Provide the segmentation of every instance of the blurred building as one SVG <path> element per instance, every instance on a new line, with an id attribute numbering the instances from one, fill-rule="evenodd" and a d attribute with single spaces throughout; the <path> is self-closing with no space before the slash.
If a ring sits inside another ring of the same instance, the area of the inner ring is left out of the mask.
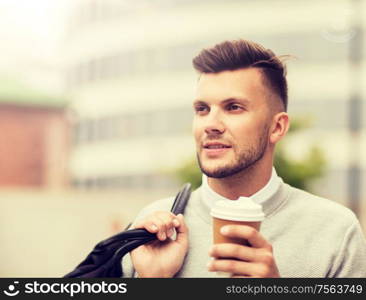
<path id="1" fill-rule="evenodd" d="M 6 78 L 0 78 L 0 164 L 1 168 L 0 177 L 0 187 L 28 187 L 61 188 L 66 186 L 67 180 L 66 164 L 69 150 L 68 138 L 69 134 L 69 125 L 65 111 L 65 100 L 51 96 L 47 94 L 29 87 L 18 80 Z"/>
<path id="2" fill-rule="evenodd" d="M 329 198 L 346 202 L 347 196 L 347 178 L 349 154 L 348 109 L 350 89 L 350 69 L 348 60 L 351 40 L 355 37 L 351 25 L 354 12 L 351 1 L 269 1 L 216 1 L 162 0 L 158 1 L 78 0 L 75 5 L 69 28 L 65 58 L 68 70 L 67 79 L 68 90 L 76 117 L 71 164 L 71 172 L 74 185 L 83 188 L 132 187 L 148 189 L 175 185 L 174 179 L 166 171 L 175 167 L 194 154 L 194 146 L 190 131 L 196 74 L 192 70 L 191 61 L 201 48 L 229 39 L 246 38 L 260 43 L 280 54 L 293 54 L 296 58 L 289 62 L 289 111 L 291 116 L 306 116 L 312 120 L 312 127 L 289 140 L 288 154 L 296 159 L 302 157 L 313 143 L 317 144 L 326 155 L 328 167 L 326 176 L 314 186 L 318 193 Z M 366 150 L 365 123 L 363 119 L 360 148 Z M 361 174 L 365 179 L 366 160 L 364 156 L 360 162 Z M 366 199 L 366 187 L 362 186 L 362 195 Z M 360 75 L 366 83 L 365 71 Z M 361 108 L 364 115 L 366 109 L 364 104 Z M 361 92 L 365 95 L 366 84 Z"/>

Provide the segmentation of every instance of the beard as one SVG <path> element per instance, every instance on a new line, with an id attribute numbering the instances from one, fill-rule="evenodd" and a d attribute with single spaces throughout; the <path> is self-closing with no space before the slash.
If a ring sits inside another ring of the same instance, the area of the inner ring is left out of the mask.
<path id="1" fill-rule="evenodd" d="M 256 142 L 251 145 L 246 149 L 242 149 L 239 153 L 235 153 L 234 161 L 224 166 L 220 166 L 212 170 L 205 168 L 198 153 L 197 154 L 197 158 L 199 166 L 201 170 L 207 177 L 216 178 L 223 178 L 232 176 L 254 166 L 256 163 L 262 159 L 266 151 L 267 147 L 268 130 L 267 125 L 262 131 L 259 137 Z"/>

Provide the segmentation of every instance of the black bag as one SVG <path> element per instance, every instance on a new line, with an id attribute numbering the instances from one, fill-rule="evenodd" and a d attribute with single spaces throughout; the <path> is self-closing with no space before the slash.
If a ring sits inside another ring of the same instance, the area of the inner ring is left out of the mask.
<path id="1" fill-rule="evenodd" d="M 89 278 L 112 277 L 123 277 L 123 272 L 121 262 L 124 255 L 141 245 L 156 239 L 156 234 L 151 233 L 144 229 L 133 229 L 124 231 L 98 243 L 90 254 L 71 272 L 64 276 L 64 278 Z M 184 213 L 184 210 L 191 193 L 191 185 L 187 182 L 176 196 L 171 211 L 175 215 Z"/>

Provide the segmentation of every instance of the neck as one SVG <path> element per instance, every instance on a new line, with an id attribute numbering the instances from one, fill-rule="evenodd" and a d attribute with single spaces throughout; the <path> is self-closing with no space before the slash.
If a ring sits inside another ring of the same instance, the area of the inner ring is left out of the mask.
<path id="1" fill-rule="evenodd" d="M 266 163 L 263 159 L 255 164 L 240 172 L 231 176 L 223 178 L 214 178 L 208 177 L 208 183 L 211 188 L 217 193 L 228 199 L 235 200 L 242 196 L 249 197 L 254 194 L 261 189 L 267 184 L 270 179 L 272 170 L 273 161 L 271 160 Z"/>

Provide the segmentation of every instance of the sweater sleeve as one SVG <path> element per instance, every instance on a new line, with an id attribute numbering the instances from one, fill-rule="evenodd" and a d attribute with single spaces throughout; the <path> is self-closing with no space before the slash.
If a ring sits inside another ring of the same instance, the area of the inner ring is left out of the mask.
<path id="1" fill-rule="evenodd" d="M 137 277 L 136 274 L 132 261 L 130 253 L 128 253 L 122 258 L 121 263 L 123 274 L 122 278 L 132 278 Z M 135 223 L 146 215 L 146 209 L 142 209 L 140 212 L 131 224 L 129 228 L 133 228 Z"/>
<path id="2" fill-rule="evenodd" d="M 356 218 L 346 232 L 340 247 L 338 255 L 335 259 L 330 271 L 328 275 L 330 277 L 362 277 L 366 277 L 366 241 L 360 224 Z"/>
<path id="3" fill-rule="evenodd" d="M 166 198 L 161 200 L 153 202 L 153 203 L 143 208 L 138 214 L 129 228 L 133 228 L 137 221 L 141 220 L 142 219 L 151 213 L 158 210 L 162 210 L 169 211 L 174 199 L 175 198 Z M 121 261 L 122 268 L 123 272 L 123 278 L 130 278 L 137 277 L 137 273 L 135 271 L 132 261 L 130 253 L 129 253 L 123 257 Z"/>
<path id="4" fill-rule="evenodd" d="M 130 254 L 128 252 L 128 254 L 124 256 L 121 262 L 122 265 L 123 275 L 122 277 L 125 278 L 130 278 L 137 277 L 135 273 L 135 270 L 133 265 L 132 262 Z"/>

